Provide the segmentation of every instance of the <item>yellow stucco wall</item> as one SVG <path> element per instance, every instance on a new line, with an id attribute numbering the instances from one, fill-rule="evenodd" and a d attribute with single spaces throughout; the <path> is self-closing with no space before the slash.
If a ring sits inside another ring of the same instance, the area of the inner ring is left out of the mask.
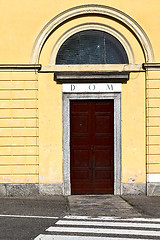
<path id="1" fill-rule="evenodd" d="M 145 73 L 132 73 L 129 80 L 127 84 L 123 84 L 122 93 L 122 181 L 127 183 L 142 182 L 146 182 L 146 165 L 145 152 L 146 154 L 145 145 L 145 87 Z"/>
<path id="2" fill-rule="evenodd" d="M 46 1 L 41 0 L 37 1 L 27 0 L 29 1 L 21 0 L 7 0 L 9 1 L 2 0 L 0 4 L 1 20 L 0 24 L 1 34 L 0 47 L 1 51 L 0 60 L 1 63 L 26 63 L 30 61 L 30 56 L 32 47 L 37 36 L 45 24 L 51 19 L 58 14 L 67 9 L 72 7 L 84 4 L 100 4 L 110 6 L 118 9 L 124 12 L 134 18 L 146 32 L 153 46 L 157 62 L 160 61 L 159 51 L 160 51 L 159 41 L 157 36 L 157 32 L 159 32 L 160 25 L 159 12 L 159 6 L 160 4 L 158 0 L 154 0 L 154 5 L 148 1 L 147 2 L 143 0 L 138 1 L 126 0 L 108 0 L 107 3 L 103 0 L 91 1 L 82 0 L 82 1 L 77 0 L 57 1 L 46 0 Z"/>
<path id="3" fill-rule="evenodd" d="M 38 135 L 39 137 L 38 128 L 38 85 L 37 74 L 33 73 L 2 73 L 1 71 L 0 76 L 0 183 L 38 183 L 39 179 L 38 175 L 39 169 L 39 164 L 38 157 L 39 153 L 38 146 Z"/>
<path id="4" fill-rule="evenodd" d="M 146 130 L 147 140 L 147 169 L 148 181 L 152 181 L 150 179 L 150 175 L 152 179 L 152 176 L 157 176 L 157 178 L 160 173 L 160 72 L 156 72 L 152 71 L 154 72 L 146 72 L 146 116 L 147 114 L 146 122 L 147 126 Z"/>
<path id="5" fill-rule="evenodd" d="M 62 101 L 62 86 L 56 84 L 52 73 L 4 72 L 0 72 L 0 179 L 0 183 L 62 183 Z M 0 44 L 0 63 L 29 63 L 33 45 L 38 34 L 48 21 L 61 12 L 72 7 L 84 4 L 101 4 L 116 8 L 124 12 L 134 18 L 146 32 L 152 44 L 155 55 L 156 62 L 160 62 L 160 48 L 159 39 L 156 34 L 160 32 L 160 23 L 159 12 L 160 2 L 156 0 L 153 2 L 141 0 L 110 0 L 106 1 L 102 0 L 93 1 L 89 0 L 68 0 L 64 1 L 60 0 L 41 0 L 37 1 L 29 0 L 2 0 L 0 3 L 0 13 L 1 17 L 0 26 L 1 31 Z M 137 72 L 130 75 L 130 79 L 122 88 L 122 181 L 126 183 L 134 182 L 143 184 L 146 180 L 146 173 L 160 173 L 159 149 L 160 131 L 159 106 L 160 74 L 153 71 L 151 75 Z M 39 63 L 46 65 L 48 64 L 51 50 L 59 37 L 68 29 L 76 25 L 88 22 L 99 22 L 113 27 L 126 36 L 132 47 L 135 57 L 135 63 L 139 64 L 144 63 L 144 56 L 141 48 L 137 40 L 130 31 L 120 24 L 104 17 L 82 17 L 67 22 L 58 29 L 50 37 L 45 44 L 42 50 Z M 151 153 L 150 157 L 146 157 L 146 153 Z M 144 79 L 147 78 L 147 86 Z M 147 103 L 147 109 L 144 107 Z"/>
<path id="6" fill-rule="evenodd" d="M 57 183 L 62 182 L 62 85 L 57 85 L 53 80 L 53 74 L 39 74 L 39 141 L 40 145 L 39 146 L 40 162 L 39 183 Z"/>

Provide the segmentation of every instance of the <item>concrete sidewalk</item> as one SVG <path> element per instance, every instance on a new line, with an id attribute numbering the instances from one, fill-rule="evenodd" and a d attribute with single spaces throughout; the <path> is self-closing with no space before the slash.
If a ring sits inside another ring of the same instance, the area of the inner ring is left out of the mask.
<path id="1" fill-rule="evenodd" d="M 72 215 L 85 216 L 95 216 L 93 217 L 102 216 L 112 216 L 125 218 L 129 217 L 141 217 L 141 214 L 127 202 L 122 198 L 120 196 L 108 195 L 73 195 L 68 197 L 69 206 L 70 214 Z"/>
<path id="2" fill-rule="evenodd" d="M 101 195 L 73 195 L 68 197 L 60 196 L 55 196 L 45 197 L 41 196 L 32 198 L 0 198 L 0 215 L 18 215 L 39 216 L 58 217 L 62 217 L 66 215 L 95 216 L 113 216 L 125 218 L 129 217 L 143 217 L 160 218 L 160 197 L 140 196 L 131 195 L 125 196 Z"/>

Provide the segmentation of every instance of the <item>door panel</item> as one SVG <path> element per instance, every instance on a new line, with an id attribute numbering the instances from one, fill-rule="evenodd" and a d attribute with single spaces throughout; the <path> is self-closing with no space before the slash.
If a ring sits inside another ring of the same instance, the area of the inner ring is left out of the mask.
<path id="1" fill-rule="evenodd" d="M 96 150 L 95 153 L 95 167 L 105 167 L 103 166 L 108 167 L 112 167 L 112 162 L 110 156 L 112 156 L 111 151 L 109 150 Z"/>
<path id="2" fill-rule="evenodd" d="M 75 161 L 72 162 L 72 167 L 89 167 L 89 152 L 88 150 L 84 150 L 77 149 L 73 150 L 73 158 L 77 160 Z"/>
<path id="3" fill-rule="evenodd" d="M 86 100 L 84 101 L 71 101 L 70 108 L 70 113 L 71 125 L 70 132 L 71 140 L 70 138 L 71 147 L 70 151 L 71 161 L 71 194 L 113 194 L 114 171 L 113 173 L 114 147 L 114 104 L 113 100 L 92 100 L 90 101 Z"/>

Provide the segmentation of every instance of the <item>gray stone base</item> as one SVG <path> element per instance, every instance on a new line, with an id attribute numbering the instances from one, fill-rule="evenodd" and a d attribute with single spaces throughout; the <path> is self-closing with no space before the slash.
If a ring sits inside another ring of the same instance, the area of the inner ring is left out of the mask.
<path id="1" fill-rule="evenodd" d="M 63 195 L 63 188 L 61 183 L 56 183 L 58 184 L 0 184 L 0 197 L 25 197 L 43 195 L 49 196 L 54 195 Z M 156 196 L 160 196 L 160 183 L 148 183 L 147 186 L 147 190 L 146 187 L 146 183 L 122 183 L 122 194 L 125 195 L 141 195 Z"/>
<path id="2" fill-rule="evenodd" d="M 150 196 L 160 196 L 160 183 L 147 183 L 147 195 Z"/>
<path id="3" fill-rule="evenodd" d="M 146 195 L 146 183 L 122 183 L 122 194 L 125 195 Z"/>
<path id="4" fill-rule="evenodd" d="M 39 194 L 39 188 L 38 184 L 0 184 L 0 196 L 3 197 L 1 196 L 8 197 L 13 197 L 11 196 L 15 197 L 22 196 L 24 197 L 29 196 L 35 196 Z"/>
<path id="5" fill-rule="evenodd" d="M 42 195 L 60 195 L 64 194 L 62 192 L 62 184 L 58 184 L 59 183 L 55 184 L 40 184 L 39 187 L 39 194 Z"/>
<path id="6" fill-rule="evenodd" d="M 43 195 L 62 195 L 62 184 L 0 184 L 0 197 L 25 197 Z"/>

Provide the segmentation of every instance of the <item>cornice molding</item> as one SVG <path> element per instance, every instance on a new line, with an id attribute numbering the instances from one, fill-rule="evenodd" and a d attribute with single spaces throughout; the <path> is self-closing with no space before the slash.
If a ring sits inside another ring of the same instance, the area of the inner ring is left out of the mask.
<path id="1" fill-rule="evenodd" d="M 160 71 L 160 63 L 143 63 L 142 67 L 144 67 L 142 68 L 148 71 Z"/>
<path id="2" fill-rule="evenodd" d="M 16 71 L 25 72 L 30 71 L 34 72 L 36 71 L 40 71 L 41 67 L 42 67 L 41 64 L 0 64 L 0 72 L 11 72 L 9 71 L 14 72 L 18 72 Z"/>
<path id="3" fill-rule="evenodd" d="M 95 71 L 89 72 L 73 72 L 67 71 L 62 72 L 56 72 L 54 73 L 55 77 L 54 79 L 56 82 L 61 84 L 62 83 L 87 83 L 104 83 L 108 82 L 118 83 L 127 82 L 125 81 L 129 80 L 129 73 L 128 71 L 120 72 L 93 72 Z"/>
<path id="4" fill-rule="evenodd" d="M 126 66 L 122 64 L 116 65 L 108 65 L 102 66 L 104 65 L 99 65 L 97 71 L 93 70 L 93 66 L 95 70 L 96 67 L 97 69 L 97 65 L 87 65 L 81 66 L 81 71 L 78 71 L 79 67 L 75 65 L 71 66 L 62 66 L 64 65 L 57 66 L 59 65 L 44 66 L 40 64 L 0 64 L 0 72 L 33 72 L 38 71 L 36 72 L 53 73 L 58 73 L 58 76 L 62 76 L 68 78 L 68 76 L 73 77 L 73 76 L 75 72 L 77 77 L 78 75 L 83 77 L 85 75 L 90 77 L 91 75 L 95 76 L 99 76 L 99 74 L 101 74 L 103 79 L 103 75 L 108 75 L 112 73 L 120 73 L 119 76 L 122 72 L 125 73 L 135 72 L 148 71 L 160 71 L 160 63 L 143 63 L 142 65 L 138 65 L 130 64 L 126 65 Z"/>

